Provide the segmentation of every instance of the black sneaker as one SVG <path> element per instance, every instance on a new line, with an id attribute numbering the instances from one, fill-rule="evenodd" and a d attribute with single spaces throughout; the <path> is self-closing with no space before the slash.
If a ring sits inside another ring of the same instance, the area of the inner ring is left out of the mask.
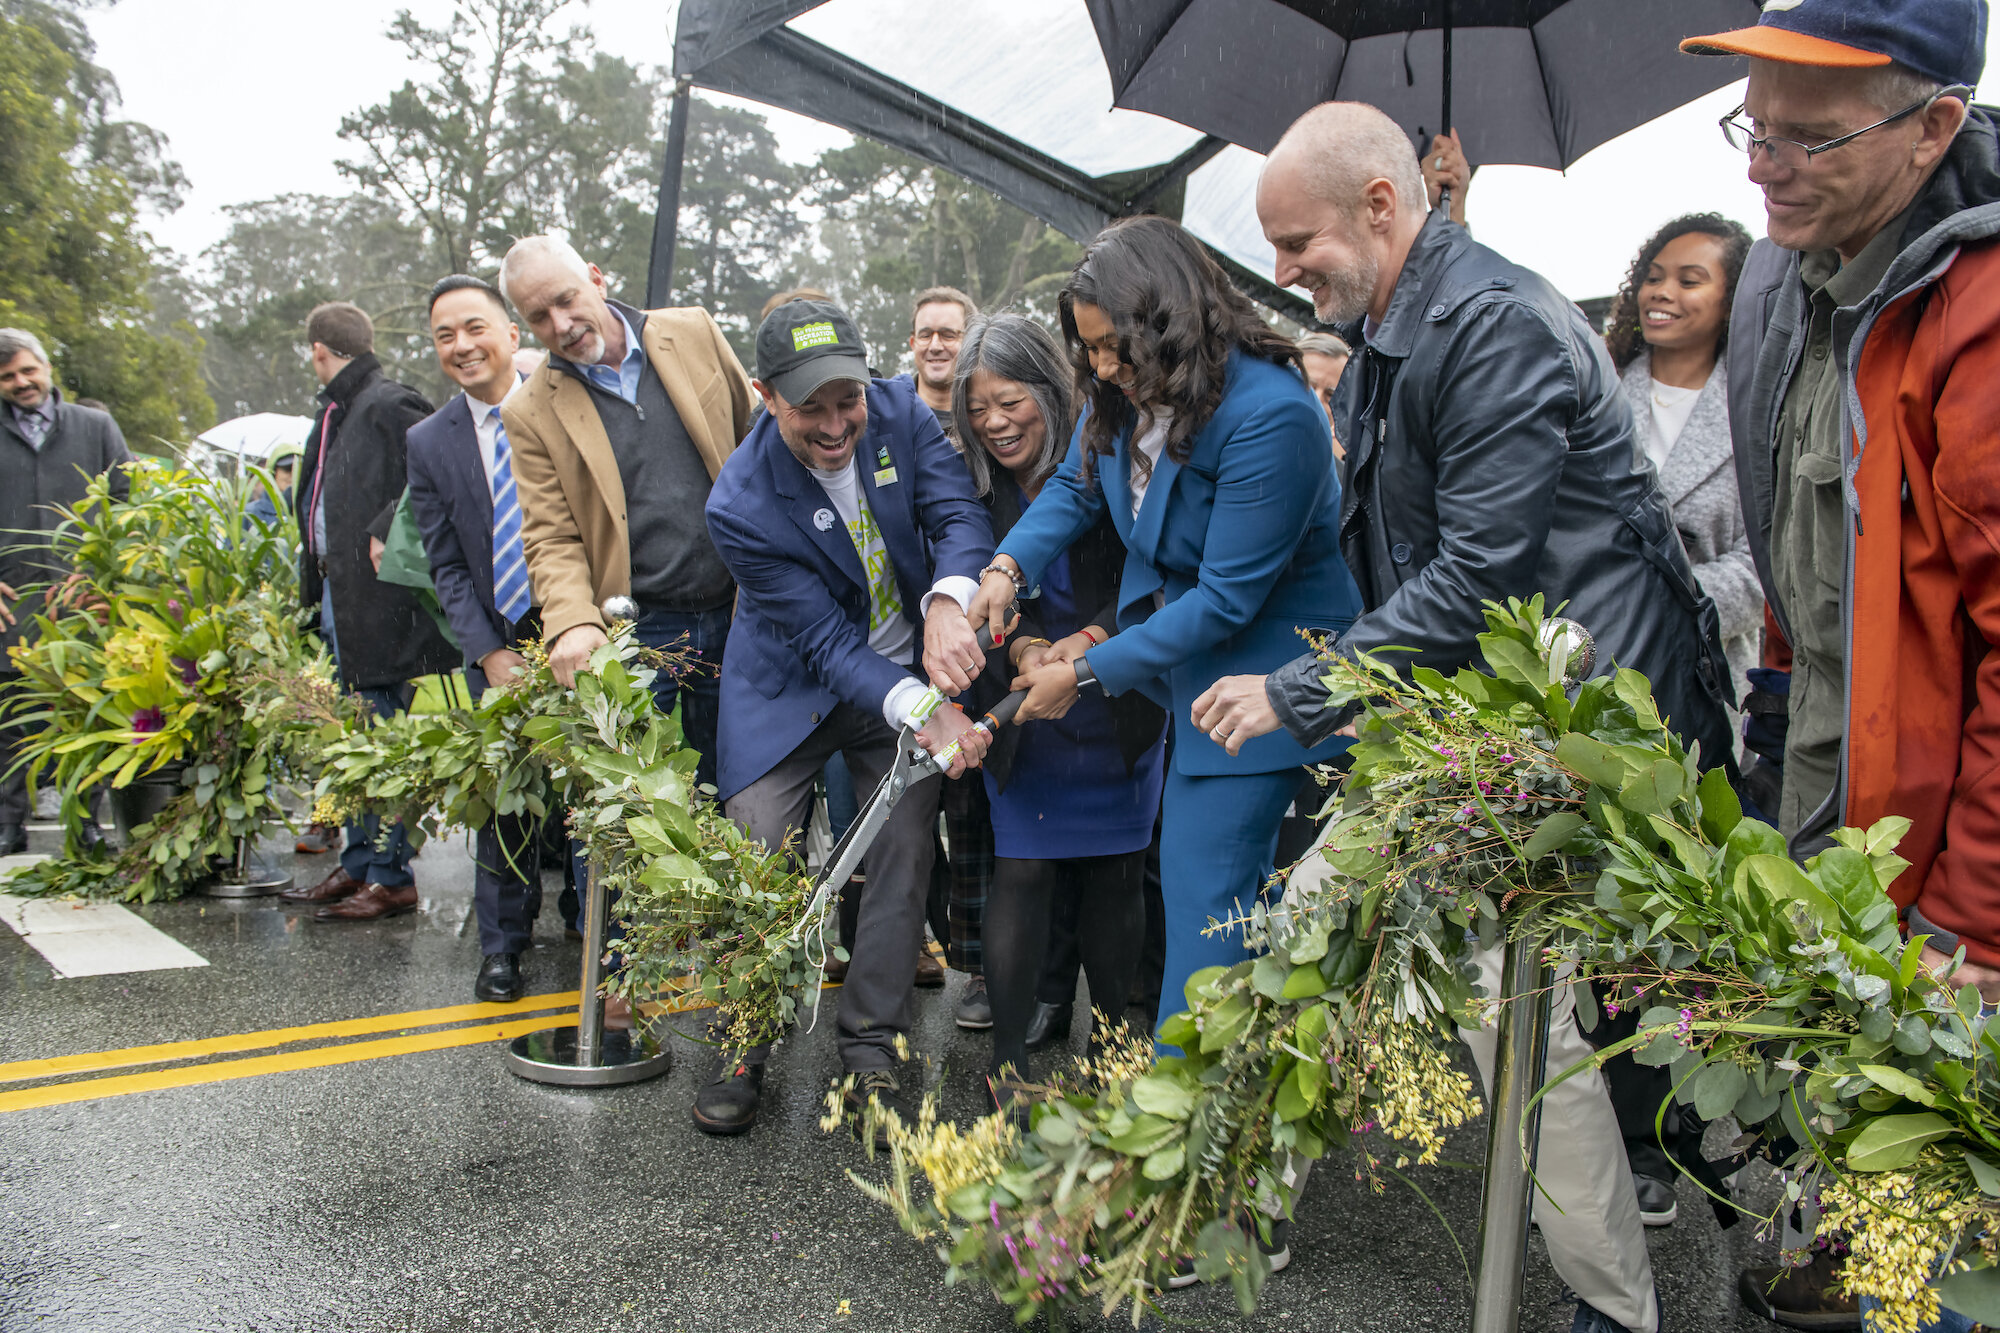
<path id="1" fill-rule="evenodd" d="M 1564 1288 L 1564 1298 L 1575 1300 L 1577 1307 L 1574 1313 L 1570 1333 L 1631 1333 L 1626 1326 L 1611 1318 L 1584 1301 L 1573 1292 Z M 1656 1327 L 1665 1333 L 1665 1325 L 1660 1310 L 1660 1300 L 1656 1286 L 1655 1293 Z"/>
<path id="2" fill-rule="evenodd" d="M 968 980 L 955 1008 L 955 1023 L 962 1029 L 977 1031 L 990 1030 L 993 1026 L 993 1015 L 985 981 L 982 975 L 973 975 Z"/>
<path id="3" fill-rule="evenodd" d="M 745 1133 L 757 1122 L 764 1068 L 762 1063 L 748 1063 L 737 1057 L 726 1056 L 715 1065 L 709 1080 L 698 1093 L 691 1109 L 691 1116 L 696 1127 L 703 1132 L 715 1136 L 731 1136 Z"/>
<path id="4" fill-rule="evenodd" d="M 857 1071 L 849 1071 L 844 1077 L 843 1104 L 851 1126 L 859 1138 L 864 1124 L 864 1111 L 871 1102 L 907 1121 L 911 1118 L 910 1109 L 904 1101 L 902 1084 L 897 1074 L 888 1068 Z M 876 1147 L 885 1149 L 888 1145 L 886 1126 L 877 1124 L 874 1137 Z"/>
<path id="5" fill-rule="evenodd" d="M 1677 1219 L 1677 1197 L 1672 1182 L 1633 1172 L 1632 1178 L 1643 1224 L 1648 1227 L 1664 1227 L 1672 1225 Z"/>

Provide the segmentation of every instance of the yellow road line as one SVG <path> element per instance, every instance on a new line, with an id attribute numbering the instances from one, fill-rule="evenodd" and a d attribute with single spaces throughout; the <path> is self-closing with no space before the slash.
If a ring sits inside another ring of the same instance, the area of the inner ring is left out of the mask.
<path id="1" fill-rule="evenodd" d="M 270 1055 L 48 1085 L 0 1093 L 0 1113 L 204 1084 L 505 1040 L 527 1033 L 562 1026 L 572 1021 L 569 1014 L 560 1014 L 313 1048 Z"/>
<path id="2" fill-rule="evenodd" d="M 480 1019 L 514 1017 L 559 1007 L 575 1008 L 580 994 L 574 990 L 528 997 L 512 1003 L 475 1003 L 224 1036 L 0 1064 L 0 1083 L 85 1073 L 220 1054 L 228 1054 L 327 1038 L 357 1036 Z"/>

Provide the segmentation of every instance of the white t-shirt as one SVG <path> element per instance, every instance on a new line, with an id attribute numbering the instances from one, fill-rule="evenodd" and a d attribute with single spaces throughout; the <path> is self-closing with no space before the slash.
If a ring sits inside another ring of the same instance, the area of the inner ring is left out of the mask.
<path id="1" fill-rule="evenodd" d="M 1146 457 L 1152 467 L 1142 473 L 1136 466 L 1128 467 L 1132 514 L 1136 519 L 1152 479 L 1152 470 L 1156 469 L 1165 447 L 1173 416 L 1171 409 L 1156 408 L 1150 427 L 1133 442 L 1133 451 Z"/>
<path id="2" fill-rule="evenodd" d="M 1650 409 L 1650 427 L 1645 434 L 1644 449 L 1656 472 L 1662 469 L 1687 422 L 1702 391 L 1701 387 L 1685 388 L 1665 384 L 1655 379 L 1649 379 Z"/>
<path id="3" fill-rule="evenodd" d="M 811 468 L 845 526 L 863 566 L 870 594 L 869 648 L 901 667 L 911 665 L 914 658 L 915 628 L 904 612 L 893 568 L 877 524 L 860 487 L 852 459 L 844 469 L 830 473 Z"/>

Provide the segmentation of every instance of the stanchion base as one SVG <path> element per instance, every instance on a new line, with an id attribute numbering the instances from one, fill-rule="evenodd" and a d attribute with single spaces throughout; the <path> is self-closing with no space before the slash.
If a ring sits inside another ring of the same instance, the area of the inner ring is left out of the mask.
<path id="1" fill-rule="evenodd" d="M 202 895 L 221 898 L 254 898 L 275 895 L 293 887 L 295 880 L 293 876 L 287 875 L 277 878 L 251 880 L 247 881 L 237 880 L 231 872 L 225 872 L 223 877 L 200 886 L 196 891 Z"/>
<path id="2" fill-rule="evenodd" d="M 511 1072 L 526 1079 L 550 1085 L 578 1087 L 611 1086 L 637 1082 L 667 1074 L 672 1069 L 672 1051 L 649 1036 L 635 1032 L 608 1031 L 603 1034 L 598 1065 L 579 1066 L 577 1062 L 577 1027 L 569 1025 L 520 1035 L 510 1043 L 506 1058 Z"/>

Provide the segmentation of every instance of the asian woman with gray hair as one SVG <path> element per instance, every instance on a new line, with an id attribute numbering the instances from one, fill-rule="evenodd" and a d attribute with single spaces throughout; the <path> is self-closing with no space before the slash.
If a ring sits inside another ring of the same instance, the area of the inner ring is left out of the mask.
<path id="1" fill-rule="evenodd" d="M 982 923 L 985 974 L 994 1018 L 991 1087 L 1003 1107 L 1029 1074 L 1026 1041 L 1058 894 L 1076 899 L 1076 938 L 1094 1006 L 1116 1021 L 1132 988 L 1145 935 L 1144 866 L 1163 787 L 1165 717 L 1161 708 L 1136 692 L 1119 698 L 1083 697 L 1062 715 L 1003 729 L 981 768 L 992 812 L 996 864 Z M 1015 314 L 980 319 L 967 331 L 955 370 L 953 403 L 968 467 L 992 516 L 996 538 L 1011 529 L 1062 465 L 1073 432 L 1073 372 L 1059 344 L 1041 325 Z M 970 702 L 984 709 L 1006 694 L 1012 678 L 1068 649 L 1073 653 L 1103 642 L 1113 630 L 1125 549 L 1109 517 L 1103 516 L 1046 568 L 1003 652 L 994 652 Z"/>

